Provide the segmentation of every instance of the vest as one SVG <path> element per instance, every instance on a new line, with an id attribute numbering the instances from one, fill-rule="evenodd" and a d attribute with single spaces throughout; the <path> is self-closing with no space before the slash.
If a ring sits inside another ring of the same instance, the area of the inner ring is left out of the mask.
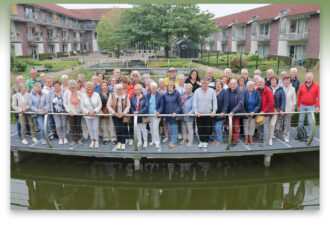
<path id="1" fill-rule="evenodd" d="M 117 113 L 118 110 L 117 106 L 119 98 L 116 99 L 114 91 L 113 93 L 111 93 L 112 100 L 111 105 L 112 109 Z M 123 98 L 121 103 L 122 107 L 122 112 L 124 111 L 127 105 L 127 96 L 126 94 L 124 100 Z"/>

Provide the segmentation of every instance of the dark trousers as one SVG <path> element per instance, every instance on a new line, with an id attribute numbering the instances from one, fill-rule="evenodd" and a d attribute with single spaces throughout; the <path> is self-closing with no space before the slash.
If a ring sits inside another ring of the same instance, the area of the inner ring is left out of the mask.
<path id="1" fill-rule="evenodd" d="M 123 118 L 119 118 L 114 116 L 112 118 L 115 126 L 117 138 L 117 142 L 123 144 L 125 144 L 125 142 L 128 137 L 128 133 L 127 124 L 125 123 L 123 123 Z"/>
<path id="2" fill-rule="evenodd" d="M 81 122 L 82 116 L 68 116 L 69 123 L 70 127 L 71 134 L 72 136 L 72 140 L 76 142 L 79 140 L 80 140 L 81 134 Z"/>
<path id="3" fill-rule="evenodd" d="M 131 122 L 127 124 L 129 128 L 128 133 L 128 139 L 133 139 L 134 137 L 133 138 L 134 134 L 134 129 L 133 118 L 132 116 Z"/>
<path id="4" fill-rule="evenodd" d="M 209 140 L 209 138 L 212 134 L 212 119 L 209 117 L 203 116 L 205 117 L 197 117 L 196 120 L 197 122 L 198 134 L 201 142 L 208 142 Z"/>

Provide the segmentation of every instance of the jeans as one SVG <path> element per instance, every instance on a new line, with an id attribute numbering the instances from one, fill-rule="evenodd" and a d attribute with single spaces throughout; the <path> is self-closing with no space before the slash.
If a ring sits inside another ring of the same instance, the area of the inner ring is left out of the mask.
<path id="1" fill-rule="evenodd" d="M 219 142 L 217 143 L 221 143 L 224 141 L 222 140 L 223 134 L 223 124 L 225 120 L 225 119 L 217 121 L 215 123 L 215 132 L 214 141 Z"/>
<path id="2" fill-rule="evenodd" d="M 167 122 L 168 127 L 170 136 L 170 142 L 174 144 L 177 144 L 178 136 L 178 123 Z"/>
<path id="3" fill-rule="evenodd" d="M 21 132 L 21 123 L 18 117 L 17 120 L 17 130 L 18 138 L 21 139 L 22 139 Z M 28 122 L 24 122 L 26 123 L 26 134 L 29 134 L 27 135 L 31 134 L 30 130 L 30 126 Z M 32 122 L 32 128 L 34 131 L 34 127 Z"/>
<path id="4" fill-rule="evenodd" d="M 313 125 L 312 114 L 310 113 L 307 114 L 308 120 L 308 125 L 307 132 L 307 136 L 310 137 L 312 132 Z M 311 106 L 305 106 L 301 104 L 300 106 L 300 110 L 301 112 L 308 111 L 314 111 L 315 107 L 315 105 Z M 300 114 L 299 113 L 299 117 L 298 126 L 303 126 L 305 119 L 306 114 L 304 113 Z"/>
<path id="5" fill-rule="evenodd" d="M 64 139 L 66 137 L 67 125 L 67 116 L 61 115 L 63 116 L 59 115 L 53 115 L 54 121 L 55 121 L 56 129 L 59 139 Z"/>
<path id="6" fill-rule="evenodd" d="M 37 115 L 37 118 L 36 119 L 40 130 L 41 138 L 41 139 L 45 140 L 44 131 L 44 115 Z"/>
<path id="7" fill-rule="evenodd" d="M 47 124 L 47 131 L 53 133 L 55 130 L 55 122 L 53 116 L 54 115 L 48 115 Z"/>

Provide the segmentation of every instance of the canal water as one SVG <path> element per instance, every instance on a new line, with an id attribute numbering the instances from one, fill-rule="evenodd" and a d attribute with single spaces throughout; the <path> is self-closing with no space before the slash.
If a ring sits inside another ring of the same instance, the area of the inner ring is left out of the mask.
<path id="1" fill-rule="evenodd" d="M 117 210 L 127 209 L 134 210 L 144 209 L 159 210 L 195 210 L 201 209 L 224 210 L 298 210 L 312 209 L 318 210 L 320 202 L 319 185 L 319 153 L 298 153 L 290 155 L 277 155 L 273 157 L 271 167 L 267 168 L 263 167 L 263 157 L 255 157 L 229 158 L 213 160 L 167 161 L 142 161 L 142 169 L 138 172 L 134 171 L 133 161 L 74 157 L 64 157 L 41 155 L 30 157 L 18 164 L 12 163 L 11 168 L 11 209 L 15 210 L 20 209 L 87 209 L 92 210 L 96 209 Z"/>

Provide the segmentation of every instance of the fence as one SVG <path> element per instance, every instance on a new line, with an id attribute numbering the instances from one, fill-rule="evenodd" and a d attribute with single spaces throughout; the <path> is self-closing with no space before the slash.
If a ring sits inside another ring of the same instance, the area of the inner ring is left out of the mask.
<path id="1" fill-rule="evenodd" d="M 128 117 L 133 117 L 133 130 L 134 150 L 138 152 L 137 131 L 137 125 L 138 117 L 160 117 L 164 118 L 173 116 L 173 114 L 161 114 L 157 115 L 153 114 L 127 114 Z M 233 133 L 233 117 L 251 116 L 249 113 L 239 113 L 232 116 L 228 114 L 223 115 L 228 118 L 228 141 L 227 145 L 226 150 L 229 150 L 231 145 Z M 310 113 L 312 117 L 313 125 L 312 129 L 312 133 L 309 139 L 306 143 L 307 147 L 311 144 L 315 135 L 316 127 L 315 111 L 306 111 L 304 112 L 285 112 L 282 114 L 301 114 L 305 113 L 306 114 Z M 48 136 L 48 127 L 47 129 L 48 121 L 48 115 L 59 115 L 68 116 L 68 113 L 48 113 L 44 115 L 44 134 L 47 144 L 49 148 L 53 148 Z M 276 112 L 274 113 L 256 113 L 255 115 L 278 115 L 281 113 Z M 113 116 L 110 114 L 95 114 L 96 117 Z M 176 114 L 175 117 L 187 117 L 187 114 Z M 41 114 L 33 112 L 25 112 L 24 114 Z M 199 116 L 211 116 L 211 114 L 202 114 Z M 16 114 L 21 112 L 10 111 L 11 113 Z M 78 114 L 75 116 L 87 116 L 82 114 Z M 190 116 L 195 117 L 195 114 L 191 114 Z M 216 114 L 217 117 L 221 114 Z M 196 137 L 199 134 L 196 132 Z"/>

